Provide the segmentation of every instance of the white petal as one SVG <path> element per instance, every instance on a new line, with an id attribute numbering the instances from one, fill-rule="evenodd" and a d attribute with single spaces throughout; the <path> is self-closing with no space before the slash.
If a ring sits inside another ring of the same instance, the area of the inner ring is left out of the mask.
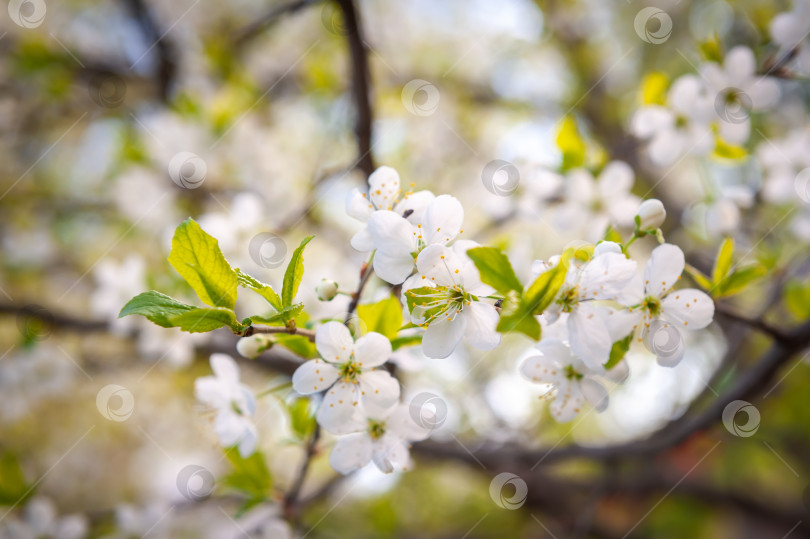
<path id="1" fill-rule="evenodd" d="M 356 387 L 353 383 L 337 382 L 326 394 L 316 415 L 318 423 L 325 429 L 330 432 L 340 428 L 351 419 L 360 394 Z"/>
<path id="2" fill-rule="evenodd" d="M 750 118 L 744 117 L 737 123 L 722 121 L 718 123 L 720 137 L 724 140 L 730 143 L 740 145 L 745 143 L 749 138 L 751 126 Z"/>
<path id="3" fill-rule="evenodd" d="M 365 223 L 375 210 L 374 206 L 369 200 L 367 196 L 358 189 L 354 188 L 347 197 L 346 202 L 346 212 L 351 216 Z"/>
<path id="4" fill-rule="evenodd" d="M 564 377 L 561 363 L 555 358 L 556 356 L 543 355 L 529 357 L 520 365 L 519 372 L 527 379 L 533 382 L 555 385 L 559 384 Z M 570 352 L 565 352 L 566 355 L 570 355 Z M 559 345 L 567 347 L 562 343 Z"/>
<path id="5" fill-rule="evenodd" d="M 390 254 L 378 250 L 373 261 L 373 267 L 375 272 L 378 277 L 391 284 L 401 284 L 413 273 L 414 267 L 414 261 L 413 256 L 409 253 L 394 253 Z"/>
<path id="6" fill-rule="evenodd" d="M 368 404 L 379 409 L 387 409 L 392 407 L 398 401 L 400 393 L 400 386 L 398 381 L 394 378 L 386 370 L 374 370 L 364 372 L 358 377 L 359 385 L 364 405 Z"/>
<path id="7" fill-rule="evenodd" d="M 338 369 L 326 362 L 320 359 L 314 359 L 306 362 L 297 368 L 293 375 L 292 380 L 293 388 L 299 393 L 305 395 L 325 390 L 338 379 L 339 375 Z"/>
<path id="8" fill-rule="evenodd" d="M 410 406 L 406 404 L 402 404 L 397 406 L 385 421 L 386 425 L 386 431 L 391 433 L 404 440 L 409 441 L 420 441 L 428 438 L 434 425 L 433 423 L 428 422 L 427 427 L 419 424 L 414 420 Z M 416 417 L 420 417 L 421 410 L 415 410 Z M 438 421 L 439 418 L 434 418 Z"/>
<path id="9" fill-rule="evenodd" d="M 673 163 L 683 154 L 684 146 L 679 130 L 673 129 L 660 130 L 647 147 L 650 158 L 657 166 L 662 167 L 667 166 Z"/>
<path id="10" fill-rule="evenodd" d="M 633 116 L 631 122 L 631 131 L 637 137 L 645 139 L 650 138 L 663 129 L 669 129 L 674 125 L 675 119 L 671 111 L 664 107 L 654 105 L 641 107 Z"/>
<path id="11" fill-rule="evenodd" d="M 381 166 L 374 171 L 368 178 L 369 188 L 369 197 L 377 209 L 382 210 L 391 210 L 394 205 L 394 201 L 398 198 L 400 191 L 400 179 L 398 174 L 395 169 L 387 166 Z"/>
<path id="12" fill-rule="evenodd" d="M 230 383 L 238 383 L 239 379 L 239 369 L 236 363 L 229 355 L 220 353 L 211 354 L 210 361 L 212 369 L 217 378 Z"/>
<path id="13" fill-rule="evenodd" d="M 329 460 L 330 464 L 334 470 L 342 474 L 347 474 L 365 466 L 371 461 L 372 449 L 372 441 L 367 433 L 356 433 L 344 436 L 338 439 L 330 454 Z"/>
<path id="14" fill-rule="evenodd" d="M 751 99 L 752 103 L 752 110 L 757 111 L 761 111 L 772 107 L 778 102 L 780 94 L 780 88 L 776 80 L 770 77 L 759 77 L 747 87 L 745 91 Z"/>
<path id="15" fill-rule="evenodd" d="M 611 340 L 615 342 L 626 337 L 635 330 L 642 318 L 643 314 L 642 309 L 636 309 L 632 311 L 626 309 L 616 310 L 611 309 L 609 314 L 606 319 L 606 323 Z"/>
<path id="16" fill-rule="evenodd" d="M 397 469 L 401 469 L 406 470 L 411 468 L 411 461 L 408 446 L 404 441 L 395 436 L 390 435 L 386 433 L 383 437 L 374 444 L 372 452 L 372 459 L 377 467 L 384 473 L 390 473 Z"/>
<path id="17" fill-rule="evenodd" d="M 227 405 L 229 402 L 230 393 L 220 380 L 213 376 L 205 376 L 195 380 L 194 385 L 195 398 L 201 402 L 213 408 L 221 408 Z"/>
<path id="18" fill-rule="evenodd" d="M 627 258 L 623 253 L 607 252 L 594 257 L 584 268 L 580 282 L 579 294 L 581 299 L 592 299 L 605 300 L 614 299 L 630 281 L 635 275 L 637 265 L 635 261 Z"/>
<path id="19" fill-rule="evenodd" d="M 618 384 L 624 383 L 628 379 L 630 372 L 629 365 L 626 359 L 623 359 L 609 370 L 603 375 L 607 379 Z"/>
<path id="20" fill-rule="evenodd" d="M 683 75 L 674 81 L 668 93 L 668 103 L 674 110 L 687 115 L 691 110 L 703 89 L 703 84 L 701 80 L 697 75 Z"/>
<path id="21" fill-rule="evenodd" d="M 438 243 L 445 244 L 452 240 L 460 233 L 463 221 L 464 213 L 462 205 L 456 198 L 449 195 L 441 195 L 431 202 L 425 211 L 423 222 L 423 233 L 426 243 L 431 244 Z"/>
<path id="22" fill-rule="evenodd" d="M 454 320 L 450 321 L 445 320 L 432 324 L 426 329 L 423 337 L 422 346 L 424 354 L 430 358 L 439 359 L 448 357 L 453 351 L 464 335 L 466 327 L 466 318 L 462 316 L 457 316 Z"/>
<path id="23" fill-rule="evenodd" d="M 591 369 L 600 370 L 609 357 L 612 341 L 603 316 L 608 312 L 581 302 L 568 318 L 569 340 L 573 355 L 579 358 Z"/>
<path id="24" fill-rule="evenodd" d="M 714 303 L 708 295 L 698 289 L 682 289 L 672 291 L 662 302 L 662 317 L 673 323 L 676 327 L 686 329 L 702 329 L 711 323 L 714 313 Z"/>
<path id="25" fill-rule="evenodd" d="M 685 261 L 683 251 L 677 246 L 670 244 L 662 244 L 654 249 L 645 269 L 644 276 L 644 285 L 645 293 L 654 297 L 660 298 L 670 289 L 675 285 L 683 272 L 685 265 Z"/>
<path id="26" fill-rule="evenodd" d="M 580 382 L 580 389 L 585 399 L 600 413 L 607 409 L 609 402 L 609 395 L 605 387 L 591 377 L 584 377 Z"/>
<path id="27" fill-rule="evenodd" d="M 379 366 L 386 362 L 390 357 L 392 353 L 392 347 L 390 342 L 386 337 L 379 333 L 375 332 L 371 332 L 358 339 L 355 344 L 355 361 L 364 369 Z"/>
<path id="28" fill-rule="evenodd" d="M 375 247 L 380 251 L 392 254 L 410 253 L 416 250 L 415 237 L 415 230 L 412 224 L 400 215 L 390 211 L 375 211 L 368 220 L 368 227 Z"/>
<path id="29" fill-rule="evenodd" d="M 315 343 L 318 351 L 324 360 L 331 363 L 343 363 L 349 360 L 354 350 L 354 342 L 351 334 L 348 328 L 342 323 L 335 321 L 330 321 L 319 326 L 316 331 Z"/>
<path id="30" fill-rule="evenodd" d="M 496 308 L 492 305 L 481 302 L 474 301 L 469 305 L 465 305 L 461 313 L 466 319 L 466 328 L 465 335 L 469 343 L 476 348 L 482 350 L 492 350 L 500 344 L 501 336 L 495 329 L 499 320 L 499 316 Z"/>
<path id="31" fill-rule="evenodd" d="M 569 382 L 561 385 L 558 389 L 557 396 L 551 404 L 550 409 L 552 416 L 559 422 L 567 422 L 573 420 L 581 410 L 584 400 L 578 384 L 573 384 Z"/>
<path id="32" fill-rule="evenodd" d="M 369 231 L 368 226 L 365 226 L 353 236 L 350 241 L 351 246 L 356 250 L 362 252 L 368 252 L 374 250 L 374 246 L 373 239 Z"/>
<path id="33" fill-rule="evenodd" d="M 753 53 L 750 48 L 743 46 L 736 46 L 729 51 L 724 61 L 724 69 L 728 78 L 728 85 L 741 88 L 748 79 L 755 75 L 756 67 L 756 61 Z"/>
<path id="34" fill-rule="evenodd" d="M 425 277 L 423 285 L 453 286 L 463 282 L 463 278 L 464 260 L 459 256 L 452 249 L 440 244 L 434 244 L 428 246 L 420 252 L 416 262 L 418 272 Z"/>
<path id="35" fill-rule="evenodd" d="M 620 245 L 618 243 L 610 241 L 601 241 L 594 249 L 593 256 L 596 257 L 603 254 L 610 253 L 622 254 L 622 250 Z"/>
<path id="36" fill-rule="evenodd" d="M 607 164 L 599 175 L 598 182 L 598 189 L 603 197 L 611 197 L 623 193 L 628 193 L 634 183 L 634 173 L 631 167 L 626 163 L 622 161 L 612 161 Z"/>
<path id="37" fill-rule="evenodd" d="M 407 220 L 412 223 L 421 223 L 424 217 L 424 213 L 427 207 L 436 197 L 432 192 L 425 190 L 403 195 L 403 199 L 398 202 L 393 211 L 398 214 L 403 216 L 407 213 L 409 213 Z"/>

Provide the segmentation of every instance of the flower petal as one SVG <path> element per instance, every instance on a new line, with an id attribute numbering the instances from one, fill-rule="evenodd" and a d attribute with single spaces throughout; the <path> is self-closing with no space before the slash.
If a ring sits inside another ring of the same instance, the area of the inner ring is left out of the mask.
<path id="1" fill-rule="evenodd" d="M 723 66 L 727 76 L 729 85 L 740 88 L 755 74 L 756 68 L 756 61 L 753 53 L 750 48 L 743 46 L 735 46 L 726 55 Z"/>
<path id="2" fill-rule="evenodd" d="M 698 289 L 683 289 L 672 291 L 662 302 L 662 317 L 669 321 L 677 327 L 685 329 L 703 329 L 711 323 L 714 313 L 714 303 L 708 295 Z"/>
<path id="3" fill-rule="evenodd" d="M 400 215 L 390 211 L 376 211 L 368 220 L 369 231 L 375 246 L 379 251 L 391 254 L 401 254 L 416 251 L 416 237 L 415 230 L 412 224 Z"/>
<path id="4" fill-rule="evenodd" d="M 414 261 L 411 253 L 387 253 L 378 250 L 373 261 L 373 268 L 378 277 L 391 284 L 398 284 L 402 283 L 413 273 L 414 267 Z"/>
<path id="5" fill-rule="evenodd" d="M 424 354 L 430 358 L 439 359 L 448 357 L 454 350 L 464 335 L 466 327 L 466 317 L 462 316 L 457 316 L 452 320 L 443 320 L 439 322 L 433 323 L 426 329 L 423 337 L 422 346 Z"/>
<path id="6" fill-rule="evenodd" d="M 558 392 L 556 397 L 550 406 L 550 411 L 553 417 L 559 422 L 568 422 L 574 419 L 581 411 L 584 400 L 578 384 L 567 382 L 558 387 Z"/>
<path id="7" fill-rule="evenodd" d="M 607 409 L 609 402 L 609 394 L 605 387 L 597 381 L 590 377 L 585 377 L 580 382 L 580 389 L 586 401 L 587 401 L 600 413 Z"/>
<path id="8" fill-rule="evenodd" d="M 333 469 L 342 474 L 348 474 L 367 465 L 371 460 L 373 442 L 367 433 L 356 433 L 340 437 L 330 453 L 329 462 Z"/>
<path id="9" fill-rule="evenodd" d="M 392 472 L 396 469 L 401 469 L 406 470 L 411 468 L 411 462 L 408 445 L 401 439 L 395 436 L 386 433 L 383 437 L 374 444 L 372 452 L 372 459 L 380 471 L 387 474 Z"/>
<path id="10" fill-rule="evenodd" d="M 355 344 L 355 360 L 361 368 L 365 369 L 379 366 L 385 363 L 390 357 L 392 353 L 392 347 L 389 339 L 377 332 L 371 332 L 358 339 Z"/>
<path id="11" fill-rule="evenodd" d="M 424 213 L 428 205 L 436 198 L 434 194 L 428 190 L 424 190 L 404 195 L 403 199 L 397 203 L 393 210 L 396 213 L 403 216 L 407 213 L 409 213 L 407 220 L 412 223 L 421 223 L 424 217 Z"/>
<path id="12" fill-rule="evenodd" d="M 606 252 L 594 257 L 586 266 L 582 273 L 580 281 L 579 295 L 581 299 L 612 300 L 616 297 L 635 275 L 637 265 L 635 261 L 627 258 L 624 254 L 612 252 Z"/>
<path id="13" fill-rule="evenodd" d="M 321 359 L 307 361 L 297 368 L 293 375 L 292 380 L 293 387 L 295 391 L 301 394 L 306 395 L 325 390 L 335 382 L 339 376 L 339 372 L 337 368 Z"/>
<path id="14" fill-rule="evenodd" d="M 660 298 L 670 289 L 675 285 L 683 272 L 685 265 L 684 254 L 680 248 L 671 244 L 662 244 L 654 249 L 645 269 L 644 276 L 644 283 L 645 293 L 654 297 Z"/>
<path id="15" fill-rule="evenodd" d="M 369 190 L 369 197 L 374 205 L 379 210 L 391 210 L 394 206 L 394 202 L 398 198 L 400 191 L 400 178 L 396 170 L 387 166 L 381 166 L 374 171 L 368 178 Z"/>
<path id="16" fill-rule="evenodd" d="M 596 307 L 581 302 L 568 318 L 569 341 L 573 355 L 583 361 L 590 369 L 598 371 L 602 369 L 604 364 L 608 360 L 613 341 L 610 336 L 605 320 L 607 311 L 604 307 Z"/>
<path id="17" fill-rule="evenodd" d="M 394 378 L 385 370 L 364 371 L 358 378 L 361 395 L 364 405 L 371 405 L 372 408 L 383 409 L 391 408 L 399 400 L 400 392 L 400 386 L 398 381 Z"/>
<path id="18" fill-rule="evenodd" d="M 500 344 L 501 336 L 495 329 L 499 320 L 499 316 L 496 308 L 492 305 L 476 301 L 472 301 L 469 305 L 465 305 L 460 315 L 466 318 L 466 328 L 465 335 L 469 343 L 476 348 L 482 350 L 492 350 Z"/>
<path id="19" fill-rule="evenodd" d="M 342 427 L 346 423 L 351 420 L 356 406 L 359 393 L 355 384 L 340 382 L 333 386 L 325 395 L 320 407 L 316 415 L 318 423 L 325 429 L 331 432 Z"/>
<path id="20" fill-rule="evenodd" d="M 543 383 L 557 386 L 563 378 L 562 367 L 553 356 L 544 355 L 542 356 L 532 356 L 524 360 L 519 368 L 519 372 L 527 379 L 535 383 Z M 561 342 L 560 345 L 565 346 Z"/>
<path id="21" fill-rule="evenodd" d="M 346 202 L 346 212 L 351 216 L 365 223 L 375 210 L 374 206 L 368 198 L 366 194 L 361 192 L 358 188 L 354 188 L 347 197 Z"/>
<path id="22" fill-rule="evenodd" d="M 351 334 L 348 328 L 342 323 L 335 321 L 330 321 L 319 326 L 316 331 L 315 343 L 318 351 L 321 355 L 323 359 L 330 363 L 343 363 L 349 360 L 354 350 L 354 342 Z"/>
<path id="23" fill-rule="evenodd" d="M 460 233 L 463 221 L 464 213 L 462 205 L 456 198 L 449 195 L 440 195 L 427 206 L 423 221 L 423 233 L 426 243 L 431 244 L 439 243 L 445 244 L 452 240 Z"/>
<path id="24" fill-rule="evenodd" d="M 350 241 L 351 246 L 356 250 L 362 252 L 368 252 L 374 250 L 374 246 L 373 239 L 369 231 L 368 226 L 365 226 L 353 236 Z"/>
<path id="25" fill-rule="evenodd" d="M 239 383 L 239 369 L 236 363 L 229 355 L 221 353 L 216 353 L 211 355 L 210 360 L 210 364 L 215 375 L 224 382 L 235 383 Z"/>
<path id="26" fill-rule="evenodd" d="M 424 281 L 426 285 L 453 286 L 462 282 L 463 277 L 461 272 L 464 268 L 463 259 L 459 256 L 450 248 L 443 245 L 435 244 L 428 246 L 421 251 L 416 261 L 418 273 L 425 277 Z"/>
<path id="27" fill-rule="evenodd" d="M 605 166 L 598 178 L 598 189 L 602 197 L 613 197 L 619 194 L 627 194 L 630 190 L 634 181 L 634 174 L 632 168 L 626 163 L 622 161 L 612 161 Z"/>

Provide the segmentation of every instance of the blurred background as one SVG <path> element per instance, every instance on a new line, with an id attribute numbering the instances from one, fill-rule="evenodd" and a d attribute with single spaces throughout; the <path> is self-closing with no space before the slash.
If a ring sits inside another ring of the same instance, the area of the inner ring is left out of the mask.
<path id="1" fill-rule="evenodd" d="M 429 442 L 415 446 L 415 470 L 386 477 L 372 467 L 342 479 L 327 465 L 330 438 L 323 439 L 312 462 L 294 531 L 286 527 L 275 504 L 290 487 L 307 447 L 293 417 L 300 407 L 292 394 L 260 398 L 256 418 L 273 488 L 267 503 L 243 515 L 238 494 L 220 480 L 231 470 L 211 429 L 212 415 L 194 400 L 194 379 L 210 374 L 209 355 L 221 351 L 239 360 L 243 380 L 257 394 L 286 382 L 299 361 L 289 353 L 272 350 L 253 362 L 238 357 L 230 333 L 184 334 L 116 314 L 132 296 L 153 288 L 195 304 L 192 292 L 167 263 L 173 229 L 189 215 L 217 239 L 230 262 L 273 285 L 280 283 L 287 254 L 308 234 L 317 234 L 307 251 L 301 294 L 313 321 L 347 312 L 349 297 L 318 303 L 313 287 L 326 277 L 353 291 L 365 258 L 347 243 L 361 225 L 345 214 L 345 197 L 379 164 L 397 168 L 404 184 L 458 196 L 465 208 L 464 237 L 506 249 L 522 277 L 529 277 L 532 260 L 547 259 L 575 240 L 598 241 L 608 224 L 626 234 L 633 220 L 611 204 L 657 197 L 667 206 L 666 238 L 684 249 L 689 263 L 708 274 L 723 236 L 734 236 L 740 263 L 759 263 L 769 274 L 723 304 L 730 311 L 788 330 L 810 318 L 810 192 L 799 171 L 810 165 L 807 127 L 808 89 L 800 46 L 790 55 L 772 37 L 771 21 L 780 13 L 810 32 L 810 6 L 761 0 L 432 2 L 211 0 L 11 0 L 0 21 L 0 537 L 491 537 L 810 537 L 810 423 L 807 412 L 807 340 L 782 346 L 751 324 L 719 314 L 710 329 L 689 336 L 686 359 L 674 369 L 659 367 L 646 349 L 630 349 L 630 380 L 611 390 L 611 408 L 564 425 L 552 421 L 540 389 L 519 377 L 516 365 L 533 352 L 528 339 L 509 335 L 494 355 L 461 347 L 447 360 L 428 360 L 413 349 L 401 349 L 395 358 L 407 391 L 438 395 L 444 420 Z M 751 47 L 758 65 L 781 85 L 778 106 L 752 116 L 748 139 L 659 166 L 632 123 L 639 108 L 661 102 L 670 83 L 737 45 Z M 629 163 L 635 180 L 628 192 L 592 194 L 565 175 L 572 162 L 595 172 L 614 159 Z M 512 481 L 505 508 L 490 491 L 494 476 L 514 473 L 528 492 Z M 739 423 L 721 421 L 719 410 L 736 398 L 754 403 Z M 763 188 L 779 176 L 798 188 L 784 197 L 769 196 Z M 273 255 L 257 256 L 256 237 L 274 237 Z M 372 279 L 366 299 L 389 295 L 389 286 Z M 713 418 L 699 428 L 673 431 L 703 413 Z M 494 185 L 485 172 L 495 160 L 504 173 Z M 260 308 L 241 296 L 238 311 Z M 213 491 L 213 497 L 189 495 L 189 489 Z M 654 244 L 635 245 L 642 258 Z"/>

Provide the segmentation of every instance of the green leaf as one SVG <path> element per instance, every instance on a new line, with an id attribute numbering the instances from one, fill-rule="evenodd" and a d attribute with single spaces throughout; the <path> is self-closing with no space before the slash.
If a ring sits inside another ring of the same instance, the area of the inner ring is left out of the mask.
<path id="1" fill-rule="evenodd" d="M 585 161 L 586 146 L 578 131 L 576 121 L 574 117 L 569 115 L 565 117 L 561 125 L 556 138 L 556 142 L 562 154 L 562 162 L 561 169 L 565 171 L 582 166 Z"/>
<path id="2" fill-rule="evenodd" d="M 767 275 L 768 269 L 763 265 L 759 264 L 755 264 L 736 271 L 728 276 L 715 286 L 713 296 L 718 297 L 726 297 L 740 292 L 751 283 Z"/>
<path id="3" fill-rule="evenodd" d="M 368 331 L 372 331 L 380 333 L 389 339 L 394 339 L 397 335 L 399 329 L 403 322 L 402 308 L 398 300 L 392 296 L 376 303 L 360 305 L 357 308 L 357 313 L 360 318 L 365 324 Z"/>
<path id="4" fill-rule="evenodd" d="M 712 284 L 709 278 L 698 269 L 688 264 L 685 265 L 685 270 L 696 283 L 699 287 L 709 292 L 712 288 Z"/>
<path id="5" fill-rule="evenodd" d="M 784 291 L 784 296 L 786 304 L 790 312 L 797 318 L 801 320 L 810 318 L 810 281 L 803 283 L 799 280 L 792 280 L 786 284 Z"/>
<path id="6" fill-rule="evenodd" d="M 728 275 L 732 265 L 732 257 L 734 249 L 734 242 L 732 238 L 727 237 L 719 248 L 712 274 L 712 282 L 716 285 L 724 278 Z"/>
<path id="7" fill-rule="evenodd" d="M 248 288 L 256 292 L 268 301 L 277 311 L 281 311 L 283 309 L 281 299 L 271 286 L 262 282 L 247 274 L 237 268 L 236 273 L 239 285 L 245 288 Z"/>
<path id="8" fill-rule="evenodd" d="M 550 305 L 564 283 L 568 267 L 564 256 L 558 265 L 551 269 L 540 274 L 525 293 L 522 302 L 525 306 L 524 308 L 528 311 L 540 315 Z"/>
<path id="9" fill-rule="evenodd" d="M 5 452 L 0 457 L 0 506 L 20 505 L 33 494 L 34 489 L 29 486 L 25 478 L 24 474 L 17 458 L 13 453 Z"/>
<path id="10" fill-rule="evenodd" d="M 641 100 L 644 105 L 666 105 L 666 97 L 669 80 L 667 76 L 664 72 L 650 72 L 643 78 L 641 88 Z"/>
<path id="11" fill-rule="evenodd" d="M 626 337 L 613 343 L 608 361 L 604 366 L 607 371 L 614 367 L 624 358 L 628 351 L 632 342 L 633 334 L 631 333 Z"/>
<path id="12" fill-rule="evenodd" d="M 247 496 L 247 508 L 269 498 L 272 493 L 273 480 L 262 453 L 258 451 L 246 458 L 242 458 L 236 446 L 225 450 L 225 454 L 233 468 L 232 472 L 221 479 L 221 484 L 226 487 L 239 492 Z"/>
<path id="13" fill-rule="evenodd" d="M 713 36 L 705 41 L 699 43 L 699 50 L 704 59 L 721 64 L 723 63 L 724 55 L 722 44 L 720 40 L 719 36 L 716 32 Z"/>
<path id="14" fill-rule="evenodd" d="M 222 307 L 217 307 L 213 308 L 195 308 L 173 317 L 168 320 L 173 325 L 167 327 L 178 327 L 183 331 L 194 333 L 199 333 L 211 331 L 222 327 L 227 326 L 237 333 L 245 329 L 237 320 L 233 311 Z"/>
<path id="15" fill-rule="evenodd" d="M 291 430 L 300 441 L 309 438 L 315 426 L 315 420 L 310 399 L 306 398 L 296 398 L 287 408 L 290 416 Z"/>
<path id="16" fill-rule="evenodd" d="M 509 332 L 519 332 L 536 341 L 540 340 L 541 334 L 541 326 L 531 311 L 520 308 L 512 314 L 506 315 L 502 315 L 496 328 L 497 331 L 502 333 Z"/>
<path id="17" fill-rule="evenodd" d="M 392 349 L 396 350 L 402 347 L 408 346 L 412 346 L 421 344 L 423 336 L 421 335 L 408 335 L 406 336 L 402 336 L 391 339 Z"/>
<path id="18" fill-rule="evenodd" d="M 249 316 L 253 323 L 254 322 L 262 323 L 270 325 L 285 325 L 301 313 L 305 307 L 303 303 L 297 303 L 283 308 L 278 312 L 267 316 L 255 315 Z"/>
<path id="19" fill-rule="evenodd" d="M 317 349 L 310 339 L 300 335 L 284 334 L 278 334 L 273 336 L 273 340 L 282 346 L 286 348 L 301 358 L 308 359 L 317 357 L 318 355 Z"/>
<path id="20" fill-rule="evenodd" d="M 603 239 L 605 241 L 609 241 L 621 244 L 623 243 L 623 239 L 620 233 L 616 229 L 609 225 L 606 230 Z"/>
<path id="21" fill-rule="evenodd" d="M 174 268 L 195 291 L 204 303 L 216 307 L 234 308 L 237 294 L 237 276 L 220 250 L 217 240 L 205 232 L 193 219 L 189 218 L 176 228 L 172 242 L 172 250 L 168 259 Z"/>
<path id="22" fill-rule="evenodd" d="M 482 282 L 491 286 L 499 292 L 505 294 L 512 290 L 522 290 L 523 286 L 514 271 L 508 257 L 498 250 L 492 247 L 479 247 L 467 250 L 467 254 L 479 271 Z"/>
<path id="23" fill-rule="evenodd" d="M 148 291 L 140 294 L 131 299 L 122 309 L 118 316 L 119 318 L 130 315 L 142 315 L 152 322 L 165 328 L 174 327 L 169 319 L 196 308 L 180 302 L 164 294 L 154 291 Z"/>
<path id="24" fill-rule="evenodd" d="M 303 252 L 305 247 L 315 236 L 307 236 L 294 251 L 285 272 L 282 291 L 282 306 L 286 307 L 291 305 L 297 293 L 298 288 L 304 272 L 303 259 Z"/>

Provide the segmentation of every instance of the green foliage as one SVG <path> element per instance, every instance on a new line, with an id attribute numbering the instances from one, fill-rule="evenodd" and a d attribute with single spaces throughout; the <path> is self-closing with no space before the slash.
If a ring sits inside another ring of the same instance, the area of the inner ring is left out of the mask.
<path id="1" fill-rule="evenodd" d="M 798 280 L 792 280 L 786 284 L 784 291 L 784 297 L 787 307 L 794 316 L 801 320 L 810 319 L 810 281 L 803 283 Z"/>
<path id="2" fill-rule="evenodd" d="M 632 342 L 633 335 L 631 332 L 628 336 L 613 343 L 608 361 L 604 365 L 605 369 L 609 370 L 616 366 L 626 355 Z"/>
<path id="3" fill-rule="evenodd" d="M 716 283 L 720 282 L 730 271 L 732 264 L 732 257 L 734 249 L 734 240 L 728 236 L 721 245 L 716 258 L 714 268 L 712 274 L 712 280 Z"/>
<path id="4" fill-rule="evenodd" d="M 283 282 L 282 295 L 282 305 L 286 307 L 291 305 L 297 293 L 298 288 L 304 272 L 303 259 L 303 252 L 305 247 L 315 236 L 307 236 L 294 251 L 286 269 Z"/>
<path id="5" fill-rule="evenodd" d="M 372 331 L 380 333 L 389 339 L 395 339 L 403 322 L 402 309 L 398 300 L 392 296 L 376 303 L 360 305 L 357 308 L 357 314 L 364 323 L 368 331 Z"/>
<path id="6" fill-rule="evenodd" d="M 392 349 L 395 350 L 405 346 L 411 346 L 421 344 L 422 340 L 422 335 L 409 335 L 405 336 L 402 336 L 391 339 Z"/>
<path id="7" fill-rule="evenodd" d="M 314 358 L 318 356 L 317 350 L 314 344 L 306 337 L 300 335 L 284 334 L 278 334 L 273 336 L 273 341 L 286 348 L 298 356 L 305 359 Z"/>
<path id="8" fill-rule="evenodd" d="M 232 310 L 220 307 L 213 308 L 194 308 L 179 315 L 172 317 L 169 321 L 174 325 L 171 327 L 179 327 L 181 330 L 192 333 L 199 333 L 211 331 L 226 326 L 236 333 L 243 331 L 245 327 L 237 321 L 235 314 Z"/>
<path id="9" fill-rule="evenodd" d="M 238 284 L 244 288 L 248 288 L 256 292 L 269 302 L 277 311 L 281 311 L 283 309 L 281 299 L 275 291 L 270 285 L 266 284 L 243 272 L 238 267 L 235 271 L 237 276 Z"/>
<path id="10" fill-rule="evenodd" d="M 500 293 L 506 294 L 513 290 L 522 290 L 523 286 L 517 277 L 508 258 L 503 253 L 496 249 L 491 247 L 479 247 L 468 250 L 467 254 L 474 263 L 480 273 L 481 281 L 486 284 L 491 286 Z"/>
<path id="11" fill-rule="evenodd" d="M 288 412 L 290 417 L 290 426 L 293 433 L 299 441 L 307 440 L 311 435 L 316 424 L 311 400 L 307 398 L 297 398 L 290 404 L 286 406 Z"/>
<path id="12" fill-rule="evenodd" d="M 225 454 L 233 468 L 232 472 L 221 479 L 221 483 L 223 487 L 236 491 L 246 496 L 246 500 L 241 511 L 246 510 L 268 499 L 273 487 L 273 480 L 262 453 L 258 451 L 246 458 L 242 457 L 236 447 L 232 447 L 225 450 Z"/>
<path id="13" fill-rule="evenodd" d="M 148 291 L 140 294 L 131 299 L 122 309 L 118 316 L 120 318 L 126 316 L 135 314 L 144 316 L 150 321 L 165 328 L 175 327 L 176 325 L 171 319 L 191 310 L 195 309 L 195 307 L 180 302 L 159 292 L 153 291 Z"/>
<path id="14" fill-rule="evenodd" d="M 217 240 L 205 232 L 193 219 L 189 218 L 176 228 L 172 243 L 172 250 L 168 259 L 174 268 L 195 291 L 203 302 L 214 307 L 219 306 L 234 309 L 237 295 L 237 274 L 231 267 L 220 250 Z"/>
<path id="15" fill-rule="evenodd" d="M 711 62 L 722 63 L 724 59 L 724 54 L 722 44 L 716 31 L 713 36 L 705 41 L 699 43 L 699 50 L 704 59 Z"/>
<path id="16" fill-rule="evenodd" d="M 729 296 L 741 292 L 751 283 L 767 275 L 767 269 L 762 263 L 755 263 L 732 271 L 733 263 L 734 241 L 730 238 L 726 238 L 718 250 L 712 275 L 711 287 L 708 289 L 713 297 L 718 298 Z"/>
<path id="17" fill-rule="evenodd" d="M 5 452 L 0 457 L 0 506 L 4 505 L 9 506 L 24 503 L 33 493 L 34 489 L 27 482 L 24 474 L 17 458 L 12 452 Z"/>
<path id="18" fill-rule="evenodd" d="M 285 325 L 302 313 L 305 307 L 303 303 L 298 303 L 282 308 L 276 313 L 267 316 L 257 315 L 252 315 L 250 318 L 252 322 L 257 322 L 272 325 Z"/>
<path id="19" fill-rule="evenodd" d="M 556 142 L 562 154 L 562 162 L 561 169 L 564 171 L 583 166 L 585 160 L 586 146 L 578 130 L 576 121 L 573 116 L 566 116 L 561 125 L 557 135 Z"/>

